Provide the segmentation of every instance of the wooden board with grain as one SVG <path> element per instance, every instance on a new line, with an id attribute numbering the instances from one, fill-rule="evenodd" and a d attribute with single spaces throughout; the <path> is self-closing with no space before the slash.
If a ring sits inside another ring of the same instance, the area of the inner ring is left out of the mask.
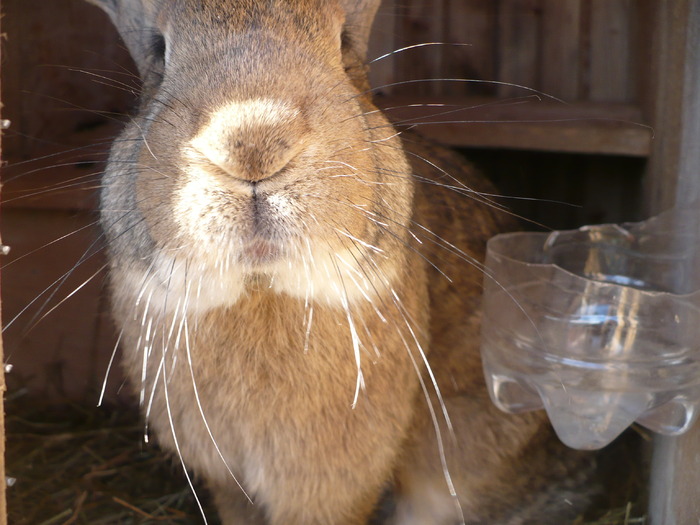
<path id="1" fill-rule="evenodd" d="M 633 156 L 642 157 L 649 155 L 652 145 L 653 129 L 643 123 L 642 114 L 636 106 L 624 104 L 586 104 L 568 105 L 553 100 L 543 101 L 534 96 L 498 102 L 482 97 L 430 97 L 388 96 L 376 100 L 400 130 L 410 126 L 426 137 L 451 146 L 482 148 L 505 148 L 527 150 Z"/>
<path id="2" fill-rule="evenodd" d="M 446 45 L 417 49 L 398 55 L 395 83 L 409 79 L 460 78 L 475 82 L 429 82 L 402 86 L 386 93 L 427 95 L 493 95 L 503 98 L 523 95 L 522 85 L 571 102 L 586 101 L 636 103 L 638 98 L 637 71 L 648 62 L 643 43 L 653 29 L 653 21 L 638 16 L 645 0 L 501 0 L 497 2 L 482 0 L 413 0 L 393 4 L 396 17 L 395 40 L 385 39 L 373 44 L 374 55 L 411 45 L 434 42 Z"/>
<path id="3" fill-rule="evenodd" d="M 5 460 L 5 418 L 4 401 L 6 389 L 3 344 L 1 337 L 0 339 L 0 362 L 3 366 L 0 372 L 0 525 L 6 525 L 7 521 L 6 487 Z M 0 163 L 2 159 L 2 137 L 0 134 Z M 2 61 L 2 50 L 0 47 L 0 64 Z M 0 0 L 0 12 L 2 12 L 2 0 Z M 2 240 L 0 240 L 0 247 L 2 244 Z M 0 305 L 0 312 L 2 309 L 2 305 Z M 2 104 L 0 102 L 0 109 Z M 0 85 L 2 84 L 1 78 Z M 0 116 L 1 121 L 2 115 Z"/>

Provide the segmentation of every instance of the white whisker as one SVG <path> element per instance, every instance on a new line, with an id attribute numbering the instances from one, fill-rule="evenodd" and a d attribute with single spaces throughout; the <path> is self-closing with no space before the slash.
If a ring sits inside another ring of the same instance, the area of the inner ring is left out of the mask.
<path id="1" fill-rule="evenodd" d="M 165 400 L 165 405 L 168 418 L 168 421 L 175 449 L 187 481 L 205 525 L 208 525 L 208 521 L 203 507 L 185 463 L 181 448 L 178 440 L 169 398 L 167 374 L 165 372 L 165 367 L 163 367 L 163 388 Z M 164 354 L 161 361 L 165 361 L 165 355 Z"/>
<path id="2" fill-rule="evenodd" d="M 467 46 L 471 47 L 473 44 L 465 43 L 439 42 L 426 42 L 407 46 L 400 48 L 384 54 L 368 62 L 372 64 L 395 54 L 418 48 L 430 46 Z"/>
<path id="3" fill-rule="evenodd" d="M 354 356 L 357 368 L 357 377 L 355 391 L 351 405 L 352 410 L 356 407 L 359 397 L 360 390 L 365 388 L 364 378 L 361 366 L 361 355 L 360 348 L 361 344 L 350 309 L 347 293 L 343 280 L 343 277 L 334 259 L 333 264 L 343 288 L 341 296 L 341 303 L 345 312 L 350 332 Z"/>
<path id="4" fill-rule="evenodd" d="M 253 505 L 253 501 L 240 483 L 230 467 L 221 450 L 213 434 L 210 426 L 204 412 L 199 394 L 199 390 L 195 378 L 190 341 L 187 317 L 183 313 L 184 327 L 184 333 L 185 347 L 189 371 L 195 399 L 200 416 L 212 444 L 230 476 L 249 502 Z M 185 302 L 188 301 L 186 296 Z"/>
<path id="5" fill-rule="evenodd" d="M 96 406 L 101 407 L 104 400 L 108 380 L 115 357 L 124 332 L 123 328 L 119 333 L 108 363 L 105 373 L 98 401 Z"/>

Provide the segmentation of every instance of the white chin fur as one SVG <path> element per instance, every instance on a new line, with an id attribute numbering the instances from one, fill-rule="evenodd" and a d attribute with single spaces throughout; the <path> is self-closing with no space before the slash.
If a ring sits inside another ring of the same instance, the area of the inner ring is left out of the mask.
<path id="1" fill-rule="evenodd" d="M 274 292 L 288 295 L 306 302 L 312 302 L 343 308 L 361 301 L 373 302 L 375 297 L 390 292 L 395 277 L 394 264 L 388 264 L 382 255 L 371 254 L 376 263 L 368 263 L 370 254 L 346 252 L 314 254 L 307 260 L 285 260 L 259 268 L 250 268 L 237 263 L 226 263 L 215 266 L 208 262 L 200 262 L 172 257 L 162 252 L 156 256 L 153 264 L 148 269 L 117 268 L 112 271 L 118 294 L 128 293 L 140 311 L 145 308 L 154 313 L 161 312 L 165 314 L 181 313 L 185 308 L 190 315 L 199 315 L 216 308 L 233 306 L 246 293 L 249 286 L 269 286 Z M 366 272 L 356 266 L 359 260 L 365 261 L 372 269 Z M 231 260 L 223 257 L 219 260 Z"/>
<path id="2" fill-rule="evenodd" d="M 113 282 L 117 283 L 115 292 L 119 295 L 126 292 L 140 309 L 145 308 L 155 313 L 159 311 L 165 314 L 180 313 L 185 309 L 192 314 L 200 314 L 215 308 L 234 304 L 244 292 L 244 281 L 235 269 L 221 267 L 217 268 L 170 256 L 162 252 L 157 255 L 149 268 L 122 268 L 118 267 L 113 269 Z"/>
<path id="3" fill-rule="evenodd" d="M 279 263 L 272 274 L 272 288 L 276 291 L 301 299 L 338 307 L 345 307 L 362 300 L 373 302 L 374 298 L 390 290 L 395 277 L 395 265 L 389 265 L 382 254 L 367 253 L 367 249 L 361 248 L 352 251 L 348 250 L 332 253 L 313 254 L 311 262 L 291 262 L 287 264 Z M 363 261 L 363 268 L 358 268 L 358 261 Z"/>

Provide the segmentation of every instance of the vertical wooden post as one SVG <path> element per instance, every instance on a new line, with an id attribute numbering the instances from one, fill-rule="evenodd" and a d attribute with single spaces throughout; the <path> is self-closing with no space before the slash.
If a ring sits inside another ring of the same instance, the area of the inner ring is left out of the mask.
<path id="1" fill-rule="evenodd" d="M 655 125 L 660 142 L 656 147 L 651 162 L 650 182 L 653 193 L 649 194 L 653 209 L 673 198 L 677 205 L 698 205 L 700 198 L 700 90 L 700 0 L 663 0 L 668 38 L 659 58 L 674 62 L 672 74 L 663 67 L 657 67 L 656 76 L 663 75 L 659 82 L 668 87 L 657 92 L 657 110 L 666 113 Z M 696 424 L 688 433 L 678 437 L 656 436 L 652 464 L 649 514 L 652 525 L 683 525 L 700 522 L 700 425 Z M 677 127 L 669 127 L 668 118 L 674 119 Z M 663 94 L 671 94 L 668 99 Z"/>
<path id="2" fill-rule="evenodd" d="M 654 215 L 673 206 L 675 202 L 681 152 L 681 130 L 690 120 L 684 113 L 684 97 L 690 95 L 684 87 L 688 62 L 688 31 L 694 22 L 689 19 L 691 6 L 696 0 L 642 0 L 644 28 L 649 34 L 642 42 L 649 46 L 647 53 L 652 60 L 649 66 L 642 64 L 637 76 L 643 80 L 641 87 L 641 103 L 646 119 L 654 128 L 654 137 L 644 185 L 646 215 Z"/>
<path id="3" fill-rule="evenodd" d="M 4 409 L 4 395 L 6 390 L 5 381 L 4 359 L 2 343 L 2 339 L 0 336 L 0 365 L 2 368 L 0 371 L 0 525 L 6 525 L 7 521 L 6 492 L 5 457 L 5 431 L 4 418 L 5 414 Z M 2 136 L 0 133 L 0 161 L 2 158 L 2 144 L 1 142 Z M 0 44 L 2 43 L 3 35 L 0 27 Z M 0 15 L 2 14 L 2 0 L 0 0 Z M 2 45 L 0 45 L 0 63 L 1 59 Z M 0 110 L 3 107 L 0 101 Z M 0 238 L 0 246 L 3 244 Z M 0 114 L 0 122 L 2 121 Z"/>

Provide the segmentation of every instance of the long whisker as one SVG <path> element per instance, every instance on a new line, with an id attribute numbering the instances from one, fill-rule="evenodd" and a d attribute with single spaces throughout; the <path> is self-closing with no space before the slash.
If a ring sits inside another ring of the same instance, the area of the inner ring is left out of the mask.
<path id="1" fill-rule="evenodd" d="M 163 388 L 165 403 L 171 434 L 175 448 L 186 478 L 203 520 L 206 525 L 208 522 L 205 511 L 195 488 L 192 478 L 187 469 L 178 439 L 170 402 L 168 373 L 166 364 L 167 362 L 167 348 L 164 330 L 163 329 L 162 342 L 161 362 L 162 368 Z M 164 324 L 167 317 L 167 305 L 170 292 L 171 282 L 176 261 L 174 257 L 166 286 L 166 291 L 163 303 L 161 316 Z"/>
<path id="2" fill-rule="evenodd" d="M 351 337 L 353 352 L 357 368 L 357 376 L 355 392 L 351 406 L 354 410 L 358 401 L 360 390 L 365 388 L 364 378 L 361 366 L 361 355 L 360 348 L 361 344 L 350 308 L 347 291 L 342 274 L 339 269 L 336 260 L 331 261 L 335 271 L 340 281 L 342 289 L 340 294 L 342 306 L 345 312 Z"/>
<path id="3" fill-rule="evenodd" d="M 165 400 L 165 403 L 171 434 L 178 458 L 185 474 L 186 479 L 197 505 L 205 525 L 209 525 L 204 508 L 195 488 L 193 481 L 187 469 L 178 439 L 175 427 L 174 420 L 171 408 L 168 386 L 167 372 L 165 370 L 166 366 L 163 366 L 162 382 Z M 165 361 L 165 355 L 161 358 Z"/>
<path id="4" fill-rule="evenodd" d="M 229 465 L 220 448 L 217 441 L 214 436 L 204 412 L 199 394 L 199 390 L 195 378 L 194 370 L 187 317 L 187 310 L 185 306 L 183 310 L 184 337 L 187 361 L 195 399 L 201 419 L 209 436 L 210 440 L 223 464 L 231 477 L 249 502 L 253 505 L 253 501 L 236 477 Z M 190 290 L 188 285 L 186 290 L 185 301 L 185 305 L 187 304 Z"/>
<path id="5" fill-rule="evenodd" d="M 108 379 L 123 335 L 124 331 L 122 328 L 119 333 L 108 363 L 105 373 L 103 382 L 96 407 L 101 407 L 104 400 Z"/>
<path id="6" fill-rule="evenodd" d="M 569 105 L 565 101 L 545 92 L 520 84 L 510 82 L 494 80 L 473 79 L 465 78 L 428 78 L 424 79 L 413 79 L 395 82 L 390 83 L 375 87 L 369 89 L 359 95 L 355 95 L 355 97 L 361 96 L 383 90 L 388 88 L 405 85 L 425 83 L 436 82 L 447 82 L 471 84 L 485 84 L 501 86 L 514 87 L 535 94 L 562 104 Z"/>
<path id="7" fill-rule="evenodd" d="M 418 48 L 430 46 L 462 46 L 471 47 L 473 44 L 463 43 L 437 42 L 427 42 L 425 43 L 416 44 L 400 48 L 384 54 L 368 62 L 372 64 L 378 61 L 382 60 L 399 53 Z"/>
<path id="8" fill-rule="evenodd" d="M 415 347 L 428 374 L 434 391 L 441 407 L 444 420 L 450 433 L 454 439 L 454 430 L 440 389 L 425 352 L 413 327 L 415 323 L 410 314 L 403 305 L 400 297 L 385 277 L 373 259 L 367 255 L 364 258 L 377 276 L 382 279 L 396 310 L 400 315 L 413 343 L 411 346 L 398 325 L 396 329 L 399 336 L 403 342 L 418 377 L 432 420 L 438 446 L 438 451 L 445 481 L 452 499 L 464 524 L 464 516 L 447 463 L 442 433 L 428 388 L 411 348 Z"/>
<path id="9" fill-rule="evenodd" d="M 44 313 L 35 321 L 29 327 L 27 331 L 33 330 L 39 323 L 73 296 L 89 283 L 102 272 L 107 269 L 108 265 L 109 264 L 105 264 L 102 266 L 82 283 L 75 288 L 60 301 L 50 309 Z"/>

